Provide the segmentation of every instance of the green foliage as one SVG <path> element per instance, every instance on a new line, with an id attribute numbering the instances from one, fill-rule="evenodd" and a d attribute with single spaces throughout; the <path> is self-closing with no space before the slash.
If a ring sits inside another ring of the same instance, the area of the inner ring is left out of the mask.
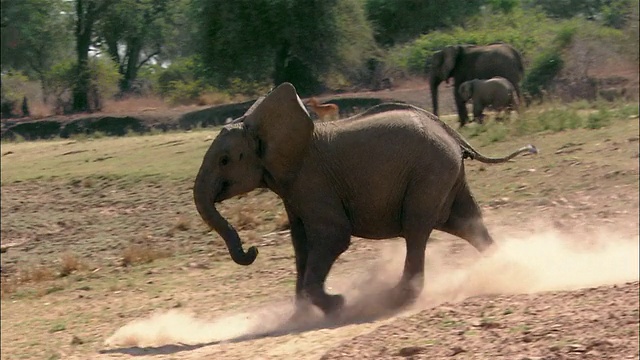
<path id="1" fill-rule="evenodd" d="M 195 82 L 201 73 L 202 71 L 198 61 L 193 56 L 188 58 L 182 58 L 178 59 L 165 69 L 157 69 L 157 76 L 156 80 L 159 93 L 163 96 L 167 96 L 170 91 L 174 88 L 176 83 L 186 83 Z"/>
<path id="2" fill-rule="evenodd" d="M 75 86 L 78 78 L 77 73 L 76 61 L 68 60 L 55 65 L 45 74 L 45 80 L 47 85 L 55 99 L 55 105 L 58 111 L 66 112 L 70 111 L 71 93 Z M 116 65 L 108 58 L 101 57 L 90 59 L 88 68 L 90 81 L 89 87 L 92 91 L 93 100 L 99 102 L 106 98 L 112 97 L 118 90 L 118 83 L 121 78 Z"/>
<path id="3" fill-rule="evenodd" d="M 285 0 L 197 0 L 192 3 L 198 11 L 200 54 L 213 85 L 220 87 L 228 87 L 230 79 L 236 78 L 251 82 L 274 82 L 291 81 L 303 93 L 317 90 L 321 76 L 331 72 L 338 72 L 350 77 L 369 57 L 374 46 L 371 27 L 366 21 L 360 0 L 339 0 L 308 2 Z"/>
<path id="4" fill-rule="evenodd" d="M 391 49 L 391 60 L 394 65 L 411 74 L 422 75 L 429 70 L 431 56 L 446 46 L 456 44 L 468 44 L 485 45 L 497 42 L 507 42 L 523 53 L 525 57 L 548 45 L 552 41 L 555 31 L 553 22 L 545 17 L 541 12 L 533 11 L 525 12 L 519 8 L 515 8 L 509 13 L 486 14 L 470 19 L 465 27 L 457 27 L 444 31 L 437 31 L 421 36 L 411 43 Z"/>
<path id="5" fill-rule="evenodd" d="M 367 17 L 374 27 L 376 41 L 383 46 L 391 46 L 403 43 L 413 39 L 417 36 L 438 29 L 461 25 L 471 16 L 479 13 L 484 1 L 451 0 L 447 1 L 386 0 L 366 0 L 366 7 Z M 497 0 L 493 2 L 513 2 L 518 0 Z"/>
<path id="6" fill-rule="evenodd" d="M 169 84 L 169 89 L 166 93 L 166 97 L 171 105 L 183 105 L 195 103 L 201 94 L 206 90 L 206 86 L 199 80 L 187 81 L 179 81 L 171 81 Z"/>
<path id="7" fill-rule="evenodd" d="M 601 108 L 595 112 L 589 114 L 586 120 L 585 127 L 591 129 L 597 129 L 601 128 L 610 124 L 611 120 L 611 112 L 605 108 Z"/>
<path id="8" fill-rule="evenodd" d="M 249 81 L 245 81 L 239 78 L 232 78 L 229 82 L 229 86 L 227 90 L 230 95 L 245 95 L 255 97 L 263 95 L 270 90 L 268 84 L 262 83 Z"/>
<path id="9" fill-rule="evenodd" d="M 139 68 L 153 58 L 157 59 L 165 51 L 165 44 L 170 43 L 171 37 L 177 31 L 175 22 L 182 14 L 186 13 L 186 7 L 187 3 L 183 0 L 176 1 L 162 0 L 120 0 L 107 7 L 100 20 L 97 31 L 99 36 L 103 37 L 107 52 L 111 58 L 118 66 L 119 71 L 122 76 L 122 80 L 119 85 L 121 91 L 128 92 L 138 75 Z"/>
<path id="10" fill-rule="evenodd" d="M 563 19 L 570 19 L 576 17 L 584 19 L 593 19 L 601 21 L 603 25 L 619 29 L 623 28 L 629 19 L 629 15 L 632 11 L 632 7 L 637 7 L 637 1 L 631 0 L 609 0 L 605 1 L 601 0 L 523 0 L 523 5 L 527 8 L 538 8 L 545 12 L 549 17 Z"/>
<path id="11" fill-rule="evenodd" d="M 71 54 L 72 47 L 69 16 L 71 4 L 67 1 L 61 0 L 23 0 L 19 1 L 2 1 L 2 30 L 0 34 L 0 57 L 3 71 L 10 68 L 23 71 L 28 77 L 39 78 L 56 62 Z"/>
<path id="12" fill-rule="evenodd" d="M 495 11 L 498 11 L 506 14 L 510 13 L 515 9 L 517 8 L 520 2 L 519 0 L 488 0 L 488 4 L 489 4 L 491 9 Z"/>
<path id="13" fill-rule="evenodd" d="M 1 91 L 2 97 L 2 101 L 17 102 L 21 101 L 27 92 L 27 88 L 29 80 L 27 76 L 23 73 L 19 71 L 14 71 L 6 74 L 2 74 L 2 87 Z"/>
<path id="14" fill-rule="evenodd" d="M 560 51 L 556 48 L 552 48 L 538 54 L 534 59 L 530 68 L 523 82 L 523 89 L 531 95 L 534 96 L 541 96 L 543 90 L 547 88 L 562 68 L 564 64 Z"/>
<path id="15" fill-rule="evenodd" d="M 203 70 L 199 62 L 196 57 L 180 58 L 165 69 L 156 69 L 155 80 L 159 94 L 168 100 L 170 104 L 174 105 L 195 103 L 201 94 L 210 88 L 202 79 Z"/>

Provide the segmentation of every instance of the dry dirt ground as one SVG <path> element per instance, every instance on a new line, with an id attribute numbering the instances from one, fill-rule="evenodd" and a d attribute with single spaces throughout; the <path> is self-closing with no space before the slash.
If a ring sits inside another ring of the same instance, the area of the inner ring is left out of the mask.
<path id="1" fill-rule="evenodd" d="M 2 144 L 2 246 L 11 246 L 2 256 L 1 359 L 296 359 L 399 358 L 460 359 L 638 359 L 639 305 L 638 214 L 639 203 L 638 118 L 618 120 L 599 130 L 580 129 L 523 136 L 479 147 L 487 155 L 501 154 L 527 143 L 535 143 L 541 151 L 538 156 L 524 156 L 502 166 L 466 162 L 469 183 L 482 207 L 488 228 L 500 246 L 495 252 L 482 257 L 462 240 L 435 231 L 427 248 L 426 288 L 414 307 L 395 312 L 380 305 L 386 289 L 398 279 L 404 255 L 403 240 L 370 241 L 357 238 L 332 270 L 328 284 L 330 291 L 345 293 L 348 305 L 340 318 L 329 321 L 316 314 L 301 322 L 289 323 L 294 285 L 294 263 L 281 202 L 270 192 L 257 191 L 221 204 L 221 212 L 238 228 L 246 246 L 257 245 L 261 252 L 253 266 L 241 267 L 232 263 L 218 235 L 207 234 L 192 203 L 191 185 L 203 153 L 215 133 L 211 130 L 130 138 Z"/>

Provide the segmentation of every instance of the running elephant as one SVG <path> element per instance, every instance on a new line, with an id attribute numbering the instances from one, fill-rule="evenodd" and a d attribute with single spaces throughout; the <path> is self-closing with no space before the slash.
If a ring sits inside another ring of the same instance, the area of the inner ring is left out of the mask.
<path id="1" fill-rule="evenodd" d="M 313 123 L 293 85 L 284 82 L 262 99 L 258 100 L 242 117 L 223 127 L 206 152 L 195 181 L 193 191 L 196 207 L 203 220 L 224 239 L 232 260 L 241 265 L 251 265 L 259 254 L 255 246 L 245 251 L 238 233 L 218 211 L 215 204 L 257 188 L 268 188 L 282 198 L 289 221 L 297 271 L 296 292 L 298 303 L 308 304 L 308 300 L 327 314 L 335 314 L 344 304 L 344 297 L 325 293 L 325 281 L 334 262 L 350 246 L 351 236 L 375 239 L 401 237 L 405 238 L 407 251 L 403 275 L 393 292 L 402 304 L 409 302 L 421 291 L 426 245 L 433 228 L 464 238 L 481 252 L 491 246 L 493 241 L 483 222 L 480 208 L 472 196 L 465 174 L 463 159 L 468 158 L 487 163 L 505 162 L 521 153 L 535 152 L 535 146 L 526 146 L 503 158 L 489 158 L 479 153 L 455 131 L 432 114 L 411 105 L 389 103 L 376 106 L 360 114 L 338 122 Z"/>

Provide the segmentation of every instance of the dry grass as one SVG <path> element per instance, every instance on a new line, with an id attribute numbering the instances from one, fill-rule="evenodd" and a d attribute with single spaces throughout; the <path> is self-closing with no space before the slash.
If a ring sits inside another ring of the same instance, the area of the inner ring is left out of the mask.
<path id="1" fill-rule="evenodd" d="M 234 219 L 233 224 L 240 230 L 251 230 L 255 229 L 259 221 L 255 215 L 255 211 L 248 207 L 242 207 L 237 209 L 237 212 L 233 216 Z"/>
<path id="2" fill-rule="evenodd" d="M 126 267 L 141 264 L 151 263 L 155 260 L 171 256 L 171 252 L 169 250 L 157 249 L 153 246 L 149 244 L 131 244 L 122 251 L 121 259 L 121 264 Z"/>
<path id="3" fill-rule="evenodd" d="M 76 271 L 82 270 L 87 268 L 86 264 L 80 260 L 78 258 L 75 254 L 71 253 L 64 253 L 60 258 L 60 267 L 59 274 L 62 278 L 69 275 Z"/>
<path id="4" fill-rule="evenodd" d="M 56 278 L 56 274 L 51 268 L 43 266 L 35 266 L 32 268 L 27 268 L 20 271 L 18 278 L 20 283 L 35 282 L 40 282 L 52 280 Z"/>
<path id="5" fill-rule="evenodd" d="M 148 97 L 132 97 L 120 100 L 106 100 L 101 111 L 107 113 L 123 113 L 143 111 L 147 111 L 164 110 L 169 109 L 169 105 L 165 103 L 162 98 L 150 96 Z"/>
<path id="6" fill-rule="evenodd" d="M 274 223 L 275 223 L 275 231 L 280 231 L 287 230 L 291 227 L 290 226 L 286 213 L 282 212 L 276 216 Z"/>
<path id="7" fill-rule="evenodd" d="M 231 95 L 227 93 L 223 92 L 205 92 L 198 97 L 196 104 L 201 106 L 208 105 L 217 105 L 233 103 L 248 101 L 251 97 L 244 95 L 239 94 Z"/>
<path id="8" fill-rule="evenodd" d="M 46 104 L 41 101 L 30 101 L 29 106 L 30 114 L 31 118 L 41 118 L 53 115 L 55 114 L 53 106 Z"/>
<path id="9" fill-rule="evenodd" d="M 191 219 L 185 215 L 181 215 L 176 219 L 176 223 L 167 231 L 167 236 L 174 236 L 177 231 L 186 231 L 190 229 L 191 227 Z"/>

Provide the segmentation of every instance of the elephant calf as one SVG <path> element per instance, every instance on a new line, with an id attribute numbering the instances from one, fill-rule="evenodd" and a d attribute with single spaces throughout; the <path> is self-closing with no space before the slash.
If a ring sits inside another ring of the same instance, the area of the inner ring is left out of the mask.
<path id="1" fill-rule="evenodd" d="M 486 80 L 476 79 L 468 81 L 461 84 L 458 90 L 461 97 L 465 103 L 471 99 L 473 100 L 473 109 L 474 119 L 481 123 L 483 122 L 483 110 L 488 107 L 499 112 L 514 110 L 518 111 L 519 107 L 518 95 L 514 86 L 510 81 L 502 77 L 495 77 Z"/>
<path id="2" fill-rule="evenodd" d="M 296 292 L 298 300 L 308 300 L 328 314 L 334 313 L 344 305 L 343 296 L 325 293 L 325 281 L 334 262 L 349 247 L 352 236 L 374 239 L 404 237 L 407 250 L 402 278 L 393 292 L 393 305 L 414 299 L 421 289 L 426 244 L 434 228 L 465 239 L 481 252 L 494 244 L 482 220 L 480 208 L 471 194 L 466 178 L 463 160 L 468 158 L 487 163 L 504 162 L 523 152 L 536 152 L 533 146 L 523 147 L 504 157 L 492 158 L 480 154 L 456 132 L 432 114 L 411 105 L 389 103 L 376 106 L 361 114 L 337 122 L 313 123 L 292 84 L 283 83 L 251 107 L 245 115 L 224 126 L 205 154 L 193 188 L 196 207 L 203 220 L 224 239 L 231 257 L 237 264 L 250 265 L 257 258 L 257 248 L 251 247 L 245 252 L 239 235 L 216 208 L 215 204 L 260 187 L 272 190 L 282 199 L 289 221 L 297 271 Z"/>

